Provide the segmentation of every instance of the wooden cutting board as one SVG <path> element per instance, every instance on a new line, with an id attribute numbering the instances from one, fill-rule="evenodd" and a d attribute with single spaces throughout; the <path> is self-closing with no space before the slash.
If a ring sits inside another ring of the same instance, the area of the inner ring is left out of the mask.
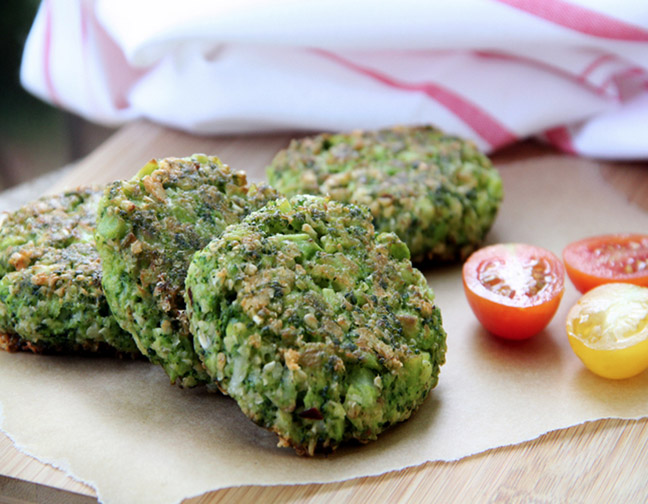
<path id="1" fill-rule="evenodd" d="M 368 500 L 386 502 L 639 502 L 648 500 L 648 458 L 644 453 L 648 438 L 648 419 L 629 421 L 607 419 L 549 433 L 531 442 L 495 449 L 454 462 L 433 462 L 376 477 L 361 478 L 337 483 L 294 486 L 246 487 L 225 489 L 184 501 L 191 504 L 230 502 L 293 502 L 324 503 Z M 285 146 L 293 134 L 226 137 L 199 137 L 167 129 L 145 122 L 137 122 L 123 128 L 98 149 L 82 161 L 51 188 L 51 192 L 85 183 L 102 183 L 129 176 L 137 166 L 143 166 L 151 157 L 182 156 L 197 152 L 215 153 L 236 168 L 246 170 L 251 181 L 264 179 L 263 168 L 277 150 Z M 93 489 L 71 479 L 61 472 L 19 452 L 5 435 L 0 435 L 0 474 L 21 480 L 9 484 L 0 479 L 0 499 L 10 493 L 17 503 L 43 501 L 32 483 L 38 483 L 88 496 L 95 496 Z M 601 172 L 607 183 L 626 194 L 628 199 L 648 212 L 648 163 L 599 163 L 591 162 L 591 169 Z M 493 159 L 497 167 L 532 158 L 540 160 L 556 155 L 550 149 L 534 143 L 524 143 L 497 154 Z M 47 501 L 53 501 L 55 494 L 48 494 Z"/>

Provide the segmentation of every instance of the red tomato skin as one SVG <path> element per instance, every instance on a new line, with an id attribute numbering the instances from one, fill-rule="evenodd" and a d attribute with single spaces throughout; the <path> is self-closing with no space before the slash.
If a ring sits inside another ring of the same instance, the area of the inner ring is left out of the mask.
<path id="1" fill-rule="evenodd" d="M 607 244 L 620 246 L 632 242 L 640 242 L 642 246 L 641 252 L 648 257 L 648 235 L 632 233 L 618 233 L 591 237 L 571 243 L 563 250 L 563 259 L 568 277 L 579 292 L 585 293 L 597 286 L 608 283 L 629 283 L 648 288 L 648 268 L 641 271 L 629 273 L 611 271 L 607 269 L 597 268 L 591 264 L 594 249 Z"/>
<path id="2" fill-rule="evenodd" d="M 464 280 L 464 286 L 468 302 L 476 317 L 486 330 L 494 335 L 504 339 L 515 340 L 529 339 L 542 331 L 550 322 L 558 309 L 564 291 L 560 291 L 556 296 L 540 305 L 531 307 L 516 307 L 499 304 L 485 298 L 481 298 L 471 290 Z"/>
<path id="3" fill-rule="evenodd" d="M 541 248 L 522 244 L 505 244 L 505 246 L 514 246 L 530 250 L 550 261 L 555 278 L 555 285 L 548 295 L 534 300 L 533 304 L 515 305 L 508 300 L 498 300 L 496 295 L 484 292 L 485 287 L 480 286 L 475 273 L 480 262 L 480 256 L 486 259 L 488 249 L 496 250 L 497 245 L 481 249 L 473 254 L 464 264 L 462 277 L 466 297 L 470 306 L 476 317 L 488 332 L 503 339 L 514 340 L 522 340 L 527 339 L 539 333 L 550 323 L 558 308 L 564 292 L 564 268 L 559 259 L 552 253 Z"/>

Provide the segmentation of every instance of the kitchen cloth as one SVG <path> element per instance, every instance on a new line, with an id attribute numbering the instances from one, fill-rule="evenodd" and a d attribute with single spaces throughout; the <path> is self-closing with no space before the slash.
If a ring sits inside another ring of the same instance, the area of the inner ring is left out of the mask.
<path id="1" fill-rule="evenodd" d="M 491 152 L 527 137 L 540 137 L 565 152 L 607 159 L 648 159 L 648 3 L 628 0 L 465 0 L 453 2 L 338 0 L 239 0 L 235 1 L 193 0 L 161 3 L 157 0 L 43 0 L 26 43 L 21 70 L 22 85 L 40 98 L 96 122 L 114 126 L 140 117 L 197 134 L 230 134 L 243 132 L 372 129 L 397 124 L 434 124 L 449 132 L 471 139 L 485 152 Z"/>

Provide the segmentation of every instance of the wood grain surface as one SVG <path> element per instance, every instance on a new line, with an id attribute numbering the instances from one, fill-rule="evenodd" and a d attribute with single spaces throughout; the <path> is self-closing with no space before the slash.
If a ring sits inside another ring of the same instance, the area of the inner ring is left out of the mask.
<path id="1" fill-rule="evenodd" d="M 648 419 L 633 421 L 606 419 L 548 433 L 533 441 L 495 449 L 453 462 L 432 462 L 380 476 L 355 479 L 336 483 L 293 486 L 250 486 L 225 489 L 185 500 L 186 504 L 302 502 L 306 503 L 381 502 L 459 502 L 568 503 L 615 502 L 636 503 L 648 501 L 648 458 L 645 454 L 648 444 Z M 89 182 L 102 183 L 127 176 L 153 157 L 183 156 L 198 152 L 216 154 L 236 168 L 246 170 L 252 182 L 263 178 L 263 169 L 275 151 L 285 146 L 293 134 L 235 137 L 198 137 L 139 121 L 123 128 L 51 188 L 51 192 Z M 0 474 L 71 491 L 82 495 L 95 496 L 93 489 L 68 477 L 64 473 L 19 452 L 5 435 L 0 435 Z M 648 163 L 602 163 L 591 161 L 591 169 L 601 172 L 610 186 L 624 193 L 630 201 L 648 211 Z M 529 142 L 515 146 L 493 156 L 494 163 L 503 170 L 513 169 L 515 163 L 533 158 L 550 162 L 557 154 L 547 147 Z"/>

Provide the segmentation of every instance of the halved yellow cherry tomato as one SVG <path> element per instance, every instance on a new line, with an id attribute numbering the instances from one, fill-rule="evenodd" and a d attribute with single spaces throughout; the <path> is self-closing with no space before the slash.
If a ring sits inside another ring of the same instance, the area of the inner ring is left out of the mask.
<path id="1" fill-rule="evenodd" d="M 468 258 L 463 267 L 463 282 L 467 299 L 477 318 L 488 331 L 499 337 L 518 340 L 529 338 L 544 329 L 553 317 L 558 307 L 564 291 L 564 269 L 562 263 L 552 252 L 536 246 L 515 243 L 493 245 L 479 249 Z"/>
<path id="2" fill-rule="evenodd" d="M 632 377 L 648 369 L 648 288 L 622 283 L 610 283 L 596 287 L 585 294 L 570 310 L 567 317 L 566 326 L 569 341 L 574 352 L 589 370 L 602 377 L 614 379 L 622 379 Z"/>
<path id="3" fill-rule="evenodd" d="M 620 282 L 648 286 L 648 235 L 642 234 L 613 234 L 591 237 L 571 243 L 563 250 L 563 257 L 567 273 L 572 282 L 579 291 L 583 293 L 601 284 Z"/>

